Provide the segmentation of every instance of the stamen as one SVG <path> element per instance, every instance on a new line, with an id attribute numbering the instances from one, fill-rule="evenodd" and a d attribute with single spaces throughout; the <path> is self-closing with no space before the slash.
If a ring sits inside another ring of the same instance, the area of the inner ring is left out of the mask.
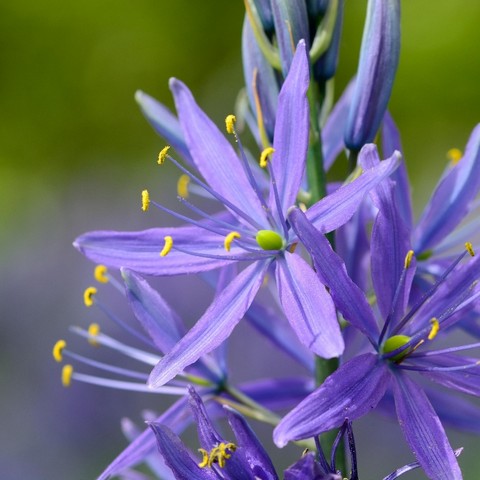
<path id="1" fill-rule="evenodd" d="M 170 147 L 171 146 L 167 145 L 159 153 L 157 162 L 160 166 L 161 165 L 164 163 L 166 157 L 167 157 Z"/>
<path id="2" fill-rule="evenodd" d="M 106 266 L 104 265 L 98 265 L 95 267 L 94 274 L 94 279 L 100 283 L 108 283 L 109 279 L 109 278 L 107 274 L 108 270 Z"/>
<path id="3" fill-rule="evenodd" d="M 470 256 L 474 257 L 475 255 L 475 253 L 472 244 L 470 242 L 466 242 L 465 245 L 465 247 L 467 251 L 470 255 Z"/>
<path id="4" fill-rule="evenodd" d="M 97 289 L 94 287 L 88 287 L 84 292 L 84 303 L 87 307 L 91 307 L 93 305 L 94 301 L 94 297 L 97 293 Z"/>
<path id="5" fill-rule="evenodd" d="M 141 194 L 142 198 L 142 211 L 146 212 L 149 209 L 150 199 L 148 190 L 144 189 Z"/>
<path id="6" fill-rule="evenodd" d="M 238 239 L 241 238 L 241 234 L 236 231 L 232 231 L 225 237 L 224 242 L 224 247 L 227 252 L 230 252 L 231 248 L 231 245 L 234 239 Z"/>
<path id="7" fill-rule="evenodd" d="M 56 361 L 60 363 L 63 359 L 63 354 L 62 356 L 63 351 L 66 347 L 66 341 L 62 340 L 58 340 L 55 344 L 52 350 L 52 353 L 55 360 Z"/>
<path id="8" fill-rule="evenodd" d="M 226 128 L 227 133 L 232 134 L 234 134 L 235 133 L 234 126 L 236 119 L 235 115 L 231 114 L 227 116 L 225 120 Z"/>
<path id="9" fill-rule="evenodd" d="M 275 151 L 276 150 L 272 147 L 266 147 L 262 152 L 260 157 L 260 161 L 259 163 L 261 168 L 266 168 L 268 163 L 268 157 L 272 155 Z"/>
<path id="10" fill-rule="evenodd" d="M 133 347 L 127 345 L 103 333 L 99 333 L 96 339 L 98 343 L 106 347 L 119 352 L 124 355 L 151 366 L 155 366 L 159 362 L 161 358 L 160 356 L 148 353 L 143 350 Z M 73 326 L 69 329 L 74 333 L 85 338 L 89 339 L 90 336 L 86 330 Z"/>
<path id="11" fill-rule="evenodd" d="M 96 323 L 91 323 L 88 329 L 88 333 L 91 338 L 88 339 L 88 342 L 93 346 L 97 347 L 100 345 L 99 344 L 96 339 L 98 336 L 100 332 L 100 326 Z"/>
<path id="12" fill-rule="evenodd" d="M 441 276 L 435 283 L 427 292 L 423 294 L 421 298 L 412 306 L 410 310 L 398 324 L 394 329 L 392 333 L 395 333 L 401 330 L 410 320 L 414 315 L 436 291 L 447 277 L 453 270 L 464 258 L 467 254 L 467 251 L 464 251 L 456 258 L 444 272 Z"/>
<path id="13" fill-rule="evenodd" d="M 414 251 L 413 250 L 409 250 L 405 258 L 404 267 L 406 269 L 410 267 L 411 261 L 414 255 Z"/>
<path id="14" fill-rule="evenodd" d="M 211 449 L 210 453 L 203 449 L 199 449 L 199 451 L 203 456 L 202 462 L 198 463 L 199 467 L 204 468 L 207 466 L 211 467 L 214 463 L 218 464 L 220 468 L 224 468 L 227 459 L 231 458 L 231 453 L 229 452 L 234 452 L 237 448 L 235 444 L 231 443 L 223 443 L 223 442 Z"/>
<path id="15" fill-rule="evenodd" d="M 148 379 L 148 374 L 126 369 L 105 363 L 97 361 L 81 355 L 65 350 L 64 353 L 65 357 L 68 357 L 80 363 L 91 366 L 100 370 L 106 371 L 132 378 L 146 382 Z"/>
<path id="16" fill-rule="evenodd" d="M 181 396 L 187 394 L 187 389 L 182 387 L 164 386 L 154 389 L 149 387 L 144 383 L 129 382 L 116 380 L 100 377 L 79 373 L 74 373 L 72 368 L 72 372 L 74 380 L 105 387 L 124 390 L 158 394 L 180 395 Z"/>
<path id="17" fill-rule="evenodd" d="M 63 366 L 61 377 L 62 384 L 65 388 L 70 386 L 73 373 L 73 366 L 69 364 Z"/>
<path id="18" fill-rule="evenodd" d="M 254 68 L 253 75 L 252 87 L 254 99 L 258 129 L 260 136 L 261 141 L 264 147 L 270 146 L 269 139 L 265 127 L 264 118 L 257 86 L 258 68 Z"/>
<path id="19" fill-rule="evenodd" d="M 432 327 L 429 334 L 428 335 L 428 340 L 432 340 L 437 336 L 439 329 L 440 331 L 440 326 L 439 322 L 437 318 L 433 318 L 429 321 L 432 325 Z"/>
<path id="20" fill-rule="evenodd" d="M 447 157 L 453 165 L 456 165 L 461 159 L 463 155 L 462 151 L 460 149 L 456 148 L 452 148 L 447 151 Z"/>
<path id="21" fill-rule="evenodd" d="M 209 454 L 205 449 L 201 448 L 198 449 L 198 450 L 202 455 L 202 461 L 197 465 L 201 468 L 204 468 L 208 466 L 209 462 Z"/>
<path id="22" fill-rule="evenodd" d="M 188 198 L 189 194 L 189 192 L 188 188 L 190 183 L 190 179 L 186 174 L 182 174 L 179 178 L 177 182 L 177 193 L 180 197 L 184 198 Z"/>
<path id="23" fill-rule="evenodd" d="M 224 197 L 210 187 L 196 176 L 190 172 L 172 157 L 168 156 L 169 160 L 178 168 L 184 173 L 189 176 L 191 180 L 195 181 L 201 187 L 214 198 L 221 202 L 224 206 L 228 208 L 244 219 L 256 228 L 261 228 L 258 222 L 257 222 L 244 212 L 238 207 L 233 204 Z M 180 217 L 179 215 L 176 216 Z"/>
<path id="24" fill-rule="evenodd" d="M 272 257 L 272 252 L 264 252 L 256 249 L 253 254 L 225 255 L 220 255 L 195 251 L 190 250 L 176 246 L 174 246 L 173 249 L 180 252 L 190 255 L 213 259 L 226 260 L 244 261 L 265 260 Z M 243 249 L 250 250 L 246 247 L 242 246 Z"/>
<path id="25" fill-rule="evenodd" d="M 161 258 L 162 257 L 164 257 L 171 251 L 173 244 L 173 238 L 170 236 L 165 236 L 164 239 L 165 243 L 163 248 L 160 253 Z"/>

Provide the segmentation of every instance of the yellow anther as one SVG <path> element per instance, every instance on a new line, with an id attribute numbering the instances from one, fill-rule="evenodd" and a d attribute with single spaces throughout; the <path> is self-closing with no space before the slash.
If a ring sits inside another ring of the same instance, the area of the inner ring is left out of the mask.
<path id="1" fill-rule="evenodd" d="M 110 280 L 107 274 L 108 270 L 106 266 L 104 265 L 98 265 L 95 267 L 94 274 L 94 278 L 100 283 L 106 283 Z"/>
<path id="2" fill-rule="evenodd" d="M 171 146 L 167 145 L 159 152 L 157 163 L 161 166 L 164 162 L 170 148 L 170 147 Z"/>
<path id="3" fill-rule="evenodd" d="M 468 252 L 472 257 L 476 255 L 475 254 L 472 244 L 470 242 L 466 242 L 465 245 L 465 247 Z"/>
<path id="4" fill-rule="evenodd" d="M 62 385 L 65 387 L 69 387 L 71 383 L 71 381 L 73 374 L 73 366 L 69 364 L 63 366 L 61 377 Z"/>
<path id="5" fill-rule="evenodd" d="M 240 232 L 232 231 L 225 237 L 224 242 L 224 247 L 227 252 L 230 252 L 231 246 L 232 243 L 234 239 L 238 239 L 241 238 Z"/>
<path id="6" fill-rule="evenodd" d="M 87 307 L 93 306 L 94 300 L 93 296 L 97 293 L 97 289 L 94 287 L 88 287 L 84 292 L 84 302 Z"/>
<path id="7" fill-rule="evenodd" d="M 94 338 L 99 335 L 100 331 L 100 326 L 96 323 L 91 323 L 88 329 L 88 336 L 89 334 L 88 342 L 93 346 L 99 346 L 99 345 L 98 341 Z"/>
<path id="8" fill-rule="evenodd" d="M 305 448 L 302 453 L 301 456 L 302 458 L 306 456 L 308 453 L 309 455 L 309 450 L 310 452 L 309 448 Z"/>
<path id="9" fill-rule="evenodd" d="M 461 150 L 457 148 L 452 148 L 447 151 L 447 157 L 451 162 L 455 166 L 461 159 L 463 155 L 463 154 Z"/>
<path id="10" fill-rule="evenodd" d="M 147 191 L 146 189 L 142 191 L 142 207 L 141 207 L 144 212 L 149 210 L 150 199 L 148 189 Z"/>
<path id="11" fill-rule="evenodd" d="M 202 461 L 197 465 L 201 468 L 204 468 L 208 466 L 209 464 L 209 453 L 204 449 L 201 448 L 197 450 L 202 454 Z"/>
<path id="12" fill-rule="evenodd" d="M 190 182 L 190 178 L 187 174 L 182 174 L 179 178 L 177 182 L 177 193 L 180 197 L 184 198 L 188 198 L 189 194 L 188 187 Z"/>
<path id="13" fill-rule="evenodd" d="M 273 147 L 266 147 L 262 152 L 260 158 L 260 163 L 259 161 L 260 167 L 265 168 L 267 165 L 268 161 L 268 157 L 274 153 L 275 151 Z"/>
<path id="14" fill-rule="evenodd" d="M 440 327 L 438 319 L 434 318 L 433 317 L 430 321 L 430 322 L 432 326 L 428 336 L 428 340 L 433 340 L 437 335 L 439 331 Z"/>
<path id="15" fill-rule="evenodd" d="M 236 121 L 236 119 L 235 115 L 231 114 L 227 116 L 225 120 L 226 128 L 227 133 L 232 134 L 236 133 L 235 132 L 234 129 L 234 125 Z"/>
<path id="16" fill-rule="evenodd" d="M 66 347 L 66 342 L 63 340 L 58 340 L 55 344 L 52 350 L 53 358 L 54 356 L 55 361 L 60 362 L 63 360 L 63 351 Z"/>
<path id="17" fill-rule="evenodd" d="M 404 264 L 404 268 L 406 269 L 410 267 L 411 262 L 414 255 L 414 251 L 413 250 L 409 250 L 406 255 Z"/>
<path id="18" fill-rule="evenodd" d="M 170 236 L 165 236 L 164 239 L 164 246 L 160 253 L 161 258 L 162 257 L 164 257 L 171 251 L 173 244 L 173 238 Z"/>

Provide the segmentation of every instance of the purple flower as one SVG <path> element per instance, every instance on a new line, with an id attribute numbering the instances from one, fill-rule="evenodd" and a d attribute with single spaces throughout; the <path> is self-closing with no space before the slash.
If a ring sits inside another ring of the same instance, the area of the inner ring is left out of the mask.
<path id="1" fill-rule="evenodd" d="M 413 248 L 417 256 L 417 279 L 431 276 L 438 277 L 448 264 L 453 260 L 460 245 L 467 241 L 471 241 L 478 231 L 477 216 L 478 202 L 477 198 L 480 188 L 480 124 L 473 129 L 464 151 L 456 160 L 449 163 L 433 192 L 416 225 L 413 221 L 411 201 L 407 174 L 404 163 L 391 175 L 398 185 L 394 193 L 402 220 L 411 233 Z M 383 134 L 383 151 L 386 155 L 395 150 L 402 150 L 399 133 L 391 117 L 387 114 L 384 119 Z"/>
<path id="2" fill-rule="evenodd" d="M 88 233 L 77 239 L 75 245 L 86 255 L 97 262 L 116 267 L 124 266 L 142 273 L 161 275 L 196 273 L 237 262 L 252 261 L 221 293 L 195 325 L 159 363 L 152 372 L 149 383 L 154 388 L 164 384 L 203 355 L 218 347 L 229 335 L 248 309 L 261 285 L 267 271 L 274 265 L 279 299 L 293 329 L 302 343 L 317 355 L 327 358 L 336 357 L 343 351 L 343 341 L 331 299 L 312 269 L 299 255 L 291 253 L 297 240 L 285 219 L 286 211 L 295 201 L 304 175 L 309 126 L 306 92 L 309 80 L 308 63 L 304 43 L 300 42 L 290 70 L 279 97 L 272 158 L 267 163 L 270 176 L 268 198 L 264 198 L 260 182 L 256 178 L 259 170 L 251 166 L 241 146 L 239 136 L 235 136 L 240 148 L 240 157 L 195 102 L 188 88 L 176 79 L 171 82 L 180 122 L 191 157 L 207 183 L 189 173 L 172 158 L 167 156 L 211 196 L 223 204 L 226 212 L 211 217 L 183 198 L 179 198 L 186 207 L 206 218 L 200 221 L 189 219 L 155 203 L 161 209 L 190 222 L 192 226 L 176 228 L 163 228 L 131 233 L 103 232 Z M 367 192 L 395 169 L 399 160 L 397 153 L 390 159 L 369 170 L 310 208 L 308 212 L 310 220 L 324 233 L 336 229 L 350 218 Z M 234 133 L 233 119 L 229 118 L 229 130 Z M 267 148 L 261 159 L 266 162 L 266 154 L 272 151 Z M 158 256 L 165 237 L 165 248 Z"/>
<path id="3" fill-rule="evenodd" d="M 75 365 L 68 364 L 64 366 L 62 373 L 63 384 L 68 387 L 73 380 L 111 388 L 154 394 L 164 394 L 180 396 L 177 401 L 154 421 L 167 425 L 179 434 L 192 422 L 185 396 L 189 384 L 196 383 L 206 395 L 216 394 L 219 398 L 234 400 L 230 393 L 224 348 L 217 349 L 209 355 L 205 355 L 169 384 L 154 390 L 147 387 L 148 373 L 141 370 L 98 361 L 88 356 L 81 355 L 71 350 L 64 340 L 59 340 L 53 350 L 54 358 L 60 362 L 67 359 Z M 91 344 L 111 350 L 150 369 L 160 361 L 161 354 L 169 352 L 185 333 L 185 327 L 179 316 L 167 303 L 142 277 L 124 268 L 122 274 L 125 286 L 124 292 L 138 325 L 119 319 L 102 299 L 102 292 L 91 286 L 85 291 L 86 306 L 99 309 L 109 319 L 129 334 L 131 341 L 143 344 L 145 348 L 139 348 L 118 340 L 100 331 L 98 324 L 92 324 L 88 330 L 72 327 L 73 332 L 88 339 Z M 240 392 L 269 411 L 290 408 L 312 390 L 312 382 L 308 379 L 298 378 L 261 379 L 244 383 L 237 387 Z M 131 443 L 100 475 L 99 480 L 104 480 L 144 461 L 152 463 L 161 471 L 166 467 L 150 457 L 157 448 L 152 430 L 148 428 L 144 431 L 137 431 L 130 422 L 124 422 L 124 430 Z M 95 278 L 102 283 L 109 283 L 123 292 L 123 287 L 102 265 L 95 269 Z M 230 269 L 223 269 L 214 280 L 220 290 L 231 277 Z M 208 404 L 211 416 L 217 417 L 225 413 L 215 401 Z M 96 373 L 87 375 L 80 370 L 82 365 Z M 281 329 L 276 334 L 279 338 L 277 345 L 283 346 Z"/>
<path id="4" fill-rule="evenodd" d="M 347 275 L 343 261 L 331 248 L 328 242 L 298 209 L 292 209 L 288 217 L 295 231 L 313 258 L 317 272 L 323 283 L 328 286 L 337 307 L 347 322 L 359 330 L 368 338 L 373 351 L 356 356 L 344 364 L 315 391 L 286 416 L 273 433 L 276 444 L 283 447 L 288 441 L 311 437 L 341 425 L 346 415 L 353 421 L 374 409 L 389 390 L 393 392 L 397 416 L 407 442 L 428 476 L 433 479 L 462 479 L 459 467 L 440 420 L 423 389 L 409 377 L 415 372 L 443 386 L 476 396 L 480 394 L 480 368 L 476 359 L 456 354 L 479 344 L 466 345 L 447 349 L 425 350 L 437 336 L 458 322 L 473 306 L 480 293 L 477 283 L 480 273 L 480 258 L 476 257 L 464 265 L 458 265 L 467 253 L 460 255 L 447 269 L 434 286 L 407 311 L 408 300 L 415 271 L 415 262 L 393 194 L 394 183 L 388 180 L 376 188 L 373 197 L 378 213 L 373 226 L 371 246 L 373 284 L 379 311 L 384 322 L 381 331 L 377 325 L 376 315 L 360 288 Z M 473 254 L 472 246 L 467 244 L 468 253 Z M 377 153 L 372 149 L 367 153 L 374 157 Z"/>
<path id="5" fill-rule="evenodd" d="M 345 133 L 345 143 L 348 148 L 354 151 L 360 150 L 363 145 L 373 141 L 383 119 L 390 97 L 397 68 L 400 50 L 400 0 L 369 0 L 368 4 L 367 19 L 365 24 L 356 82 Z"/>

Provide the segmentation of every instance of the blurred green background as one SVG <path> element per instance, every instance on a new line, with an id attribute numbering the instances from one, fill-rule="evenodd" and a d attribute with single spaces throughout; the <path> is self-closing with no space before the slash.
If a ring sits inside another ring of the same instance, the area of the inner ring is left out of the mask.
<path id="1" fill-rule="evenodd" d="M 70 242 L 83 231 L 101 228 L 132 229 L 154 226 L 155 217 L 142 215 L 139 209 L 139 191 L 148 186 L 159 200 L 169 195 L 155 166 L 155 157 L 164 143 L 144 121 L 133 99 L 135 89 L 142 89 L 172 107 L 167 81 L 170 76 L 179 77 L 190 86 L 202 107 L 220 124 L 231 110 L 243 81 L 240 54 L 240 37 L 243 14 L 243 2 L 164 0 L 62 2 L 58 0 L 1 0 L 0 9 L 0 265 L 1 344 L 0 355 L 1 394 L 0 399 L 0 478 L 5 479 L 92 479 L 124 445 L 117 423 L 123 414 L 138 418 L 138 410 L 155 403 L 141 395 L 118 394 L 77 384 L 67 391 L 59 385 L 60 368 L 50 358 L 51 345 L 73 324 L 88 324 L 92 319 L 81 303 L 81 292 L 91 281 L 91 265 L 73 250 Z M 452 147 L 463 148 L 473 126 L 478 122 L 480 109 L 479 75 L 480 71 L 480 3 L 475 0 L 451 1 L 407 0 L 402 3 L 402 50 L 399 69 L 390 108 L 401 130 L 405 154 L 414 187 L 414 200 L 420 209 L 446 163 L 446 151 Z M 366 5 L 364 0 L 347 0 L 336 95 L 355 72 Z M 376 447 L 388 466 L 382 472 L 411 459 L 406 448 L 395 454 L 383 448 L 384 440 L 396 427 L 384 426 L 373 445 L 359 448 L 368 457 Z M 461 460 L 462 465 L 479 466 L 474 454 L 480 443 L 467 436 L 453 435 L 453 445 L 469 447 Z M 376 471 L 376 465 L 361 459 L 364 475 Z"/>

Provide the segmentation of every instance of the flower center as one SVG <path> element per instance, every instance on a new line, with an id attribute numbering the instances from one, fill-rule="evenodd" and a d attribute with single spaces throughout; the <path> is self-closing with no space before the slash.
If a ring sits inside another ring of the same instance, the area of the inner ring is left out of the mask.
<path id="1" fill-rule="evenodd" d="M 256 237 L 257 244 L 264 250 L 279 250 L 284 248 L 284 240 L 281 235 L 274 231 L 270 230 L 258 230 Z"/>
<path id="2" fill-rule="evenodd" d="M 382 348 L 382 353 L 387 354 L 396 350 L 402 347 L 408 343 L 411 339 L 411 337 L 404 335 L 395 335 L 388 338 L 385 342 Z M 411 350 L 411 348 L 407 348 L 396 355 L 388 359 L 395 362 L 397 362 L 401 360 L 406 357 Z"/>

